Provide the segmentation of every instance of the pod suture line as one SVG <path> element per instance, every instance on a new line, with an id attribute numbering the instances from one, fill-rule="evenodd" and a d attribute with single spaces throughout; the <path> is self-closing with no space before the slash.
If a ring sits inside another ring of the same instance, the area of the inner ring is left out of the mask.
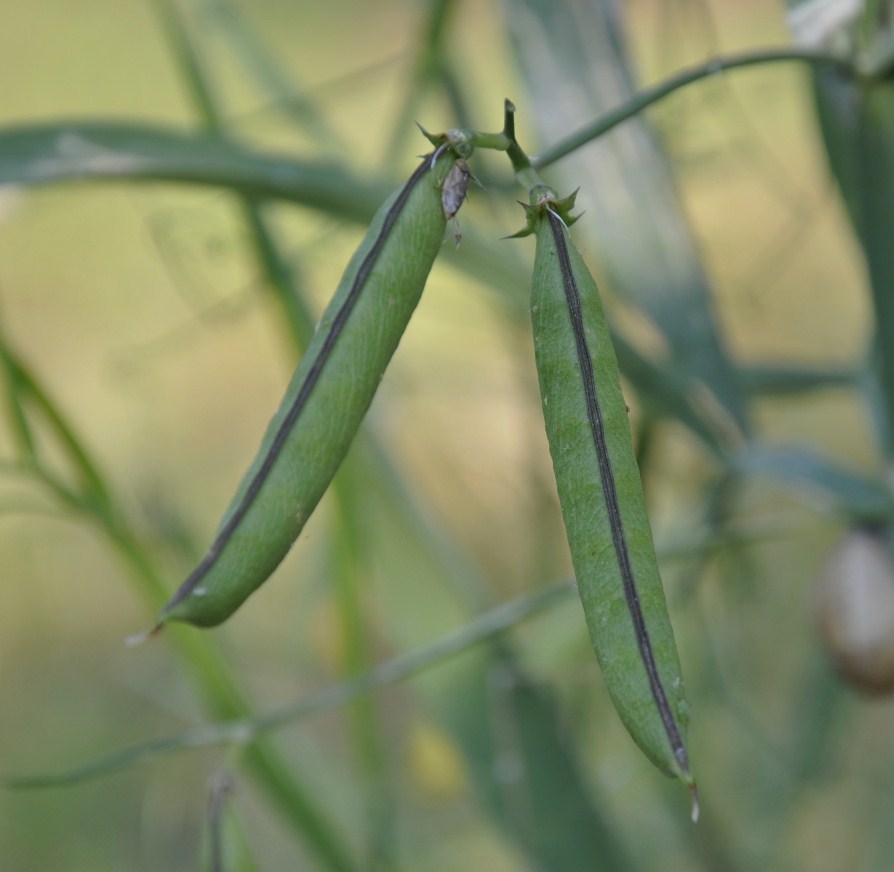
<path id="1" fill-rule="evenodd" d="M 587 341 L 579 291 L 568 253 L 564 222 L 550 209 L 546 209 L 547 215 L 558 254 L 567 305 L 572 327 L 583 385 L 588 419 L 597 457 L 614 550 L 617 558 L 629 613 L 631 617 L 638 649 L 647 674 L 651 692 L 674 755 L 684 772 L 689 772 L 688 755 L 659 674 L 640 602 L 624 531 L 617 490 L 608 450 L 602 413 L 598 401 L 592 358 Z"/>

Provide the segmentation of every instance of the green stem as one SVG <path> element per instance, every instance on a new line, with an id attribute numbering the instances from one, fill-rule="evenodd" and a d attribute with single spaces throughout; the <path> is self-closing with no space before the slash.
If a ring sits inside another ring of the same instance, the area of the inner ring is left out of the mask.
<path id="1" fill-rule="evenodd" d="M 255 29 L 246 6 L 229 0 L 211 0 L 200 7 L 198 24 L 206 35 L 210 24 L 218 31 L 212 37 L 219 35 L 247 76 L 277 107 L 277 114 L 295 127 L 301 134 L 312 137 L 324 152 L 345 154 L 348 149 L 341 135 L 334 130 L 318 106 L 326 104 L 325 100 L 314 101 L 307 88 L 295 81 L 295 69 L 291 68 L 286 72 Z M 227 116 L 230 125 L 237 116 L 231 112 Z"/>
<path id="2" fill-rule="evenodd" d="M 763 49 L 712 58 L 678 72 L 666 79 L 642 90 L 625 103 L 578 130 L 532 158 L 531 163 L 537 169 L 545 168 L 583 146 L 672 93 L 688 85 L 728 70 L 758 65 L 783 62 L 797 62 L 823 66 L 835 66 L 850 70 L 851 66 L 846 60 L 831 54 L 812 50 L 787 47 L 778 49 Z"/>
<path id="3" fill-rule="evenodd" d="M 504 128 L 502 135 L 509 143 L 506 150 L 519 184 L 529 192 L 534 188 L 544 184 L 534 168 L 530 159 L 518 143 L 515 131 L 515 106 L 508 98 L 504 104 Z"/>
<path id="4" fill-rule="evenodd" d="M 246 766 L 273 803 L 287 818 L 297 832 L 332 872 L 352 872 L 356 865 L 322 806 L 308 789 L 291 771 L 285 761 L 270 743 L 254 743 L 244 751 Z M 251 718 L 250 711 L 226 665 L 215 650 L 193 631 L 169 633 L 169 637 L 181 653 L 198 680 L 208 708 L 214 717 L 222 719 Z M 156 0 L 156 7 L 205 128 L 219 132 L 221 128 L 215 98 L 203 69 L 201 61 L 169 0 Z M 159 594 L 164 595 L 164 587 L 142 550 L 126 530 L 119 526 L 106 525 L 118 548 L 157 599 Z M 254 220 L 249 222 L 254 244 L 259 249 L 262 242 L 272 246 L 263 231 L 263 222 L 250 197 L 243 197 L 243 204 L 247 215 Z M 259 258 L 268 252 L 260 251 Z"/>
<path id="5" fill-rule="evenodd" d="M 113 497 L 98 466 L 42 386 L 8 347 L 4 345 L 3 356 L 7 362 L 14 362 L 18 380 L 26 392 L 25 396 L 38 406 L 85 480 L 82 486 L 83 493 L 71 489 L 54 474 L 37 463 L 31 473 L 47 486 L 64 506 L 89 518 L 109 539 L 137 579 L 139 591 L 154 609 L 166 595 L 165 586 L 151 561 L 124 519 L 124 513 Z M 311 844 L 333 872 L 351 872 L 355 867 L 344 853 L 340 840 L 332 831 L 329 823 L 301 787 L 293 781 L 285 764 L 271 744 L 264 740 L 245 750 L 247 769 L 253 774 L 261 787 L 283 808 L 290 812 L 289 819 L 304 839 Z M 220 654 L 208 639 L 193 633 L 171 633 L 169 637 L 192 671 L 211 716 L 220 719 L 250 718 L 250 709 L 235 684 Z"/>
<path id="6" fill-rule="evenodd" d="M 244 766 L 274 806 L 279 809 L 301 838 L 333 872 L 352 872 L 357 868 L 347 853 L 344 844 L 316 799 L 292 774 L 287 763 L 271 742 L 262 738 L 244 749 Z M 212 717 L 224 720 L 251 718 L 250 709 L 219 652 L 206 638 L 189 629 L 168 632 L 168 639 L 188 666 L 203 698 L 205 707 Z M 101 525 L 141 583 L 141 589 L 155 608 L 158 601 L 166 596 L 166 587 L 148 557 L 124 527 L 112 528 L 101 520 Z"/>
<path id="7" fill-rule="evenodd" d="M 37 462 L 37 446 L 23 405 L 22 388 L 19 367 L 8 351 L 4 342 L 0 341 L 0 367 L 3 371 L 5 376 L 8 413 L 12 432 L 11 436 L 22 459 L 22 463 L 29 467 Z"/>
<path id="8" fill-rule="evenodd" d="M 338 610 L 343 644 L 343 673 L 347 679 L 364 673 L 373 667 L 373 643 L 366 606 L 371 580 L 367 538 L 364 534 L 363 507 L 359 498 L 357 473 L 350 455 L 344 461 L 332 485 L 338 520 L 337 537 L 333 549 L 334 596 Z M 384 870 L 396 868 L 395 800 L 388 753 L 376 701 L 369 696 L 353 700 L 346 713 L 362 782 L 367 831 L 365 856 L 371 869 Z"/>
<path id="9" fill-rule="evenodd" d="M 476 645 L 494 638 L 514 627 L 522 621 L 567 600 L 576 591 L 572 584 L 564 582 L 514 599 L 482 614 L 450 633 L 433 642 L 384 662 L 364 673 L 333 685 L 263 716 L 207 725 L 126 748 L 79 767 L 57 775 L 8 777 L 0 779 L 0 786 L 10 789 L 54 787 L 74 784 L 106 774 L 160 754 L 221 745 L 249 745 L 249 753 L 256 749 L 259 735 L 280 729 L 305 718 L 340 708 L 357 698 L 405 680 L 426 669 L 444 662 Z M 189 633 L 181 635 L 188 645 L 196 634 Z"/>
<path id="10" fill-rule="evenodd" d="M 499 151 L 510 151 L 512 144 L 504 132 L 494 133 L 490 133 L 474 131 L 468 131 L 468 141 L 477 148 Z"/>
<path id="11" fill-rule="evenodd" d="M 400 109 L 396 116 L 385 152 L 386 164 L 402 152 L 407 131 L 412 129 L 412 123 L 422 96 L 434 85 L 442 80 L 448 54 L 446 47 L 450 27 L 458 3 L 454 0 L 430 0 L 424 21 L 417 34 L 418 53 L 414 61 L 412 69 L 408 71 L 405 81 L 409 83 Z"/>

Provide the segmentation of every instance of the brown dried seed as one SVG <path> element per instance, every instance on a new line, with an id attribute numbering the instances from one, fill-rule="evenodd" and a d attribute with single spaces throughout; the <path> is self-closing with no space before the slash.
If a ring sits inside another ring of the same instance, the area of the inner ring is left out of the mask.
<path id="1" fill-rule="evenodd" d="M 876 694 L 890 692 L 894 687 L 894 567 L 888 546 L 883 537 L 872 531 L 858 529 L 849 532 L 827 557 L 815 593 L 816 621 L 826 650 L 840 672 L 851 684 L 865 692 Z"/>
<path id="2" fill-rule="evenodd" d="M 466 199 L 472 176 L 469 166 L 464 160 L 458 158 L 443 181 L 441 198 L 444 215 L 447 220 L 453 219 Z"/>

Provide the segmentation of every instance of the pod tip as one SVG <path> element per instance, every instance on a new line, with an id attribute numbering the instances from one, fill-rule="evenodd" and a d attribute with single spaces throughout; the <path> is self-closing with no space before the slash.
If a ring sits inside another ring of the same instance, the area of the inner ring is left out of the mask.
<path id="1" fill-rule="evenodd" d="M 700 805 L 697 787 L 695 783 L 691 781 L 688 785 L 692 803 L 691 814 L 691 819 L 694 824 L 698 822 L 700 814 Z"/>
<path id="2" fill-rule="evenodd" d="M 147 642 L 159 634 L 164 627 L 164 623 L 160 622 L 149 630 L 132 634 L 124 638 L 123 642 L 126 648 L 135 648 Z"/>

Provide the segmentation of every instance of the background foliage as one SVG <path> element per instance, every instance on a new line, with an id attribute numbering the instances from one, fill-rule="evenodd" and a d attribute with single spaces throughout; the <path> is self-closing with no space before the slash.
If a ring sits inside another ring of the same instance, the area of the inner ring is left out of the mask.
<path id="1" fill-rule="evenodd" d="M 775 64 L 726 74 L 690 87 L 544 172 L 562 190 L 582 186 L 576 235 L 609 299 L 694 720 L 690 750 L 703 798 L 703 821 L 693 829 L 683 791 L 650 768 L 619 725 L 602 686 L 575 596 L 543 431 L 526 313 L 532 245 L 499 239 L 521 226 L 515 191 L 503 156 L 476 155 L 475 171 L 485 185 L 462 210 L 462 248 L 445 252 L 348 462 L 286 563 L 229 625 L 210 633 L 174 626 L 150 646 L 127 651 L 121 637 L 145 626 L 203 549 L 276 404 L 307 334 L 375 207 L 424 147 L 413 126 L 499 128 L 503 97 L 515 100 L 525 144 L 534 153 L 625 100 L 632 89 L 713 54 L 789 43 L 779 4 L 654 0 L 615 4 L 476 3 L 84 0 L 73 3 L 3 4 L 0 116 L 0 320 L 4 409 L 0 542 L 6 603 L 0 613 L 1 772 L 54 774 L 144 740 L 270 711 L 458 629 L 470 638 L 518 615 L 488 611 L 508 600 L 539 614 L 410 680 L 265 733 L 256 743 L 168 754 L 71 786 L 0 792 L 0 854 L 10 870 L 183 869 L 220 867 L 230 869 L 889 869 L 892 863 L 891 702 L 858 697 L 833 674 L 812 627 L 812 596 L 824 554 L 854 519 L 890 517 L 866 350 L 873 325 L 862 255 L 826 166 L 807 67 Z"/>

